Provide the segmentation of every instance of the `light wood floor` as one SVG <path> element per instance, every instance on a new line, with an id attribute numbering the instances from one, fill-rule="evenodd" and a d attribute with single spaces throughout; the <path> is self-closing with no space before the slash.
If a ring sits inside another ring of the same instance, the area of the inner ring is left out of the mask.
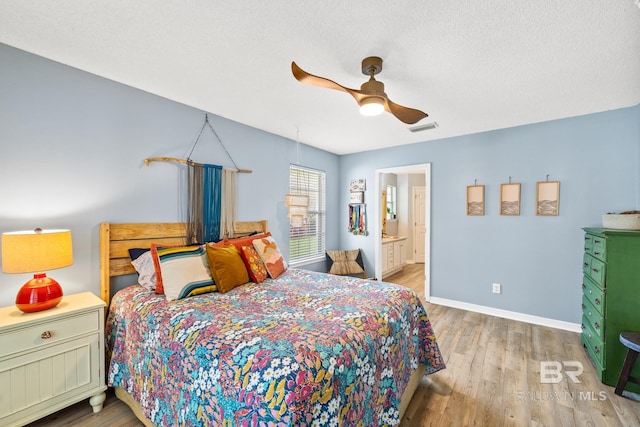
<path id="1" fill-rule="evenodd" d="M 612 388 L 600 383 L 580 344 L 579 334 L 431 304 L 424 302 L 424 277 L 422 264 L 409 264 L 400 272 L 384 280 L 410 287 L 418 292 L 426 307 L 448 368 L 422 380 L 399 427 L 438 426 L 555 426 L 640 426 L 640 402 L 615 395 Z M 55 427 L 61 426 L 84 427 L 141 426 L 129 409 L 109 392 L 104 408 L 99 414 L 93 414 L 87 400 L 29 425 Z M 559 384 L 540 384 L 540 361 L 580 361 L 585 370 L 579 377 L 580 383 L 575 384 L 565 377 Z"/>

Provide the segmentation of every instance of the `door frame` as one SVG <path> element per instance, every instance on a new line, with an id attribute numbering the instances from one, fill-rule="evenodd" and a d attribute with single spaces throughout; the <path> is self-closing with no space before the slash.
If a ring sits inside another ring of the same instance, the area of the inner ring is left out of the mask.
<path id="1" fill-rule="evenodd" d="M 421 209 L 424 210 L 426 209 L 426 203 L 427 191 L 426 186 L 416 186 L 412 187 L 411 201 L 413 218 L 413 225 L 410 227 L 412 235 L 412 242 L 416 241 L 417 230 L 416 223 L 416 198 L 417 190 L 424 192 L 424 196 L 423 203 Z M 415 255 L 416 252 L 414 250 L 413 262 L 416 263 L 425 262 L 426 253 L 423 253 L 422 260 L 416 260 Z M 424 218 L 425 222 L 424 227 L 425 228 L 424 232 L 426 235 L 426 210 L 424 213 Z M 414 243 L 414 247 L 416 246 Z"/>
<path id="2" fill-rule="evenodd" d="M 381 205 L 382 175 L 386 173 L 403 174 L 425 174 L 425 239 L 424 244 L 425 254 L 424 273 L 425 279 L 424 288 L 426 301 L 430 301 L 430 258 L 431 214 L 431 163 L 425 163 L 419 164 L 385 168 L 375 170 L 375 180 L 374 202 L 376 207 L 374 220 L 375 254 L 375 276 L 381 281 L 382 273 L 382 258 L 381 254 L 382 244 L 382 220 L 381 215 L 382 209 Z M 413 242 L 415 246 L 418 242 Z"/>

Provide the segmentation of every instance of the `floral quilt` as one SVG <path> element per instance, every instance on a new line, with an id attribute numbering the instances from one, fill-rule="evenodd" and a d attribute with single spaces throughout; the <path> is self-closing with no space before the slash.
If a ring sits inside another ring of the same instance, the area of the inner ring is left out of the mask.
<path id="1" fill-rule="evenodd" d="M 170 302 L 138 285 L 121 290 L 113 297 L 107 322 L 108 385 L 123 388 L 139 402 L 146 417 L 158 426 L 391 426 L 400 423 L 398 405 L 412 373 L 421 362 L 426 365 L 428 375 L 445 367 L 425 309 L 413 290 L 388 283 L 293 269 L 289 269 L 276 279 L 268 279 L 261 284 L 249 283 L 224 294 L 215 292 Z"/>

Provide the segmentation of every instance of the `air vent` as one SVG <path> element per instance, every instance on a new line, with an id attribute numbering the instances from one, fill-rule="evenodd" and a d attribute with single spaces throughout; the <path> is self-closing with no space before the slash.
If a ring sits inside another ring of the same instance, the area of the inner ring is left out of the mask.
<path id="1" fill-rule="evenodd" d="M 427 130 L 431 130 L 437 128 L 438 126 L 437 122 L 431 122 L 433 123 L 429 123 L 422 125 L 416 126 L 408 128 L 410 132 L 419 132 Z"/>

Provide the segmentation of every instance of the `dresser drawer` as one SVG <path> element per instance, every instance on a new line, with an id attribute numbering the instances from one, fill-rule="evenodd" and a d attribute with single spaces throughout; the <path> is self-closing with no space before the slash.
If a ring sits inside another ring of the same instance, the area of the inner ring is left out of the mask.
<path id="1" fill-rule="evenodd" d="M 583 296 L 582 304 L 583 312 L 583 324 L 586 318 L 589 322 L 592 330 L 602 339 L 604 335 L 604 316 L 598 311 L 596 309 L 586 297 L 587 296 Z"/>
<path id="2" fill-rule="evenodd" d="M 593 305 L 600 314 L 604 316 L 605 293 L 603 289 L 598 286 L 587 276 L 583 276 L 583 282 L 582 284 L 583 294 Z"/>
<path id="3" fill-rule="evenodd" d="M 587 253 L 592 254 L 593 250 L 593 240 L 594 236 L 590 234 L 585 234 L 584 241 L 584 252 Z"/>
<path id="4" fill-rule="evenodd" d="M 606 262 L 606 239 L 598 236 L 593 236 L 593 243 L 592 248 L 590 253 L 595 257 L 599 259 L 604 262 Z"/>
<path id="5" fill-rule="evenodd" d="M 32 351 L 40 347 L 61 341 L 70 338 L 93 332 L 100 330 L 100 313 L 97 309 L 93 311 L 75 316 L 65 317 L 57 319 L 49 319 L 45 322 L 40 322 L 21 328 L 14 329 L 0 334 L 0 342 L 1 356 L 3 356 L 26 350 Z"/>
<path id="6" fill-rule="evenodd" d="M 583 270 L 583 274 L 587 276 L 591 276 L 591 262 L 594 258 L 593 257 L 590 253 L 586 252 L 585 252 L 583 256 L 583 264 L 582 268 Z"/>
<path id="7" fill-rule="evenodd" d="M 581 341 L 587 348 L 591 358 L 601 370 L 604 364 L 605 350 L 603 342 L 593 329 L 587 318 L 583 316 L 582 323 L 582 328 Z"/>
<path id="8" fill-rule="evenodd" d="M 592 280 L 603 288 L 607 287 L 606 286 L 605 280 L 606 276 L 606 264 L 600 260 L 594 257 L 592 257 L 590 261 L 590 271 L 589 275 Z"/>

